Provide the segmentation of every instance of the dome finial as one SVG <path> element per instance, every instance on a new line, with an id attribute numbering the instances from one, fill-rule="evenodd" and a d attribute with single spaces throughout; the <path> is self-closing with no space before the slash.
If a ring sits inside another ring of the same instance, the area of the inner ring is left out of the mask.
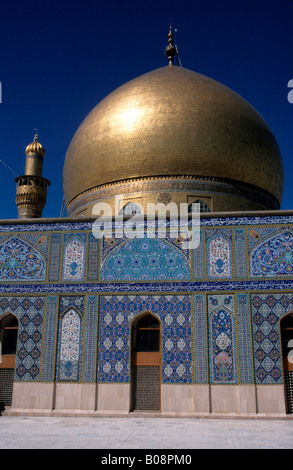
<path id="1" fill-rule="evenodd" d="M 165 49 L 165 53 L 168 57 L 169 65 L 173 65 L 172 64 L 174 60 L 174 56 L 176 56 L 177 52 L 177 51 L 173 44 L 174 43 L 173 39 L 172 28 L 172 22 L 170 25 L 170 28 L 168 36 L 168 45 Z"/>
<path id="2" fill-rule="evenodd" d="M 36 127 L 35 130 L 34 141 L 37 142 L 38 140 L 38 130 Z"/>

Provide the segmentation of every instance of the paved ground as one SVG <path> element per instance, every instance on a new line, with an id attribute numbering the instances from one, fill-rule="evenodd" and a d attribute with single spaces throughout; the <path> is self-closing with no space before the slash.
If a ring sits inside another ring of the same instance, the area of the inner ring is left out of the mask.
<path id="1" fill-rule="evenodd" d="M 43 417 L 1 416 L 0 421 L 0 449 L 208 449 L 293 449 L 293 420 L 241 419 L 194 419 L 172 418 L 151 418 L 145 417 L 121 418 Z"/>

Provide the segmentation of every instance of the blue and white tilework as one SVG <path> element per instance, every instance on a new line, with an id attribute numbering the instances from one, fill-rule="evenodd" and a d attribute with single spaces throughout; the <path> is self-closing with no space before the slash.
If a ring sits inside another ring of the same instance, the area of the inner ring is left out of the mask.
<path id="1" fill-rule="evenodd" d="M 19 325 L 18 330 L 18 335 L 15 370 L 15 381 L 38 381 L 40 376 L 42 343 L 43 321 L 45 305 L 45 298 L 36 296 L 38 297 L 8 297 L 0 299 L 0 321 L 2 316 L 8 313 L 12 313 L 17 317 Z"/>
<path id="2" fill-rule="evenodd" d="M 235 308 L 234 295 L 208 295 L 209 327 L 209 338 L 210 360 L 210 379 L 211 383 L 237 383 L 237 369 L 236 364 L 237 362 L 236 347 Z"/>
<path id="3" fill-rule="evenodd" d="M 46 260 L 40 251 L 35 247 L 26 241 L 16 236 L 12 236 L 0 245 L 0 279 L 6 281 L 43 281 L 46 277 Z"/>
<path id="4" fill-rule="evenodd" d="M 100 314 L 98 360 L 99 364 L 98 377 L 98 382 L 129 382 L 131 373 L 130 368 L 130 335 L 132 322 L 140 313 L 149 312 L 156 316 L 161 323 L 162 383 L 192 383 L 192 348 L 191 325 L 191 296 L 162 295 L 154 296 L 146 295 L 140 296 L 122 295 L 120 296 L 101 296 L 100 303 Z"/>
<path id="5" fill-rule="evenodd" d="M 264 240 L 253 250 L 250 256 L 250 272 L 252 277 L 261 276 L 271 276 L 269 277 L 284 275 L 293 275 L 293 232 L 288 230 L 283 230 Z"/>
<path id="6" fill-rule="evenodd" d="M 85 276 L 86 247 L 86 234 L 79 236 L 64 236 L 63 266 L 62 280 L 67 281 L 83 281 Z"/>
<path id="7" fill-rule="evenodd" d="M 207 255 L 207 267 L 208 277 L 216 279 L 222 279 L 231 278 L 233 273 L 232 270 L 232 256 L 231 239 L 228 238 L 231 237 L 231 231 L 226 230 L 226 234 L 221 231 L 206 230 L 206 237 L 207 241 L 206 245 Z M 210 235 L 212 232 L 216 232 L 212 236 Z"/>
<path id="8" fill-rule="evenodd" d="M 59 381 L 79 381 L 80 377 L 82 360 L 82 346 L 83 328 L 84 306 L 84 298 L 75 296 L 71 297 L 61 297 L 60 304 L 58 341 L 57 362 L 57 371 L 56 376 Z"/>
<path id="9" fill-rule="evenodd" d="M 280 319 L 287 313 L 293 310 L 293 293 L 260 293 L 251 295 L 251 304 L 253 324 L 254 357 L 255 363 L 255 375 L 256 383 L 261 384 L 273 384 L 282 383 L 282 358 L 281 349 L 280 326 Z"/>
<path id="10" fill-rule="evenodd" d="M 208 383 L 208 332 L 207 334 L 208 327 L 207 323 L 206 302 L 206 295 L 202 294 L 194 295 L 194 319 L 193 323 L 194 357 L 194 379 L 195 383 Z"/>
<path id="11" fill-rule="evenodd" d="M 120 244 L 116 249 L 111 251 L 109 256 L 103 261 L 101 272 L 101 280 L 106 281 L 121 280 L 119 281 L 138 280 L 178 280 L 191 278 L 190 267 L 186 258 L 180 249 L 176 248 L 169 242 L 165 240 L 157 238 L 134 238 L 136 239 L 127 240 Z"/>

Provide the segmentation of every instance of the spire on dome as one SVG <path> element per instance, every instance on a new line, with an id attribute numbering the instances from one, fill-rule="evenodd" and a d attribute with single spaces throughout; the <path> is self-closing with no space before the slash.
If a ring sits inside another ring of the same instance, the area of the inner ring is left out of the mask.
<path id="1" fill-rule="evenodd" d="M 172 31 L 172 23 L 171 23 L 169 32 L 168 37 L 168 45 L 165 49 L 165 51 L 164 51 L 168 58 L 169 64 L 170 65 L 172 65 L 174 58 L 177 54 L 177 50 L 174 46 L 173 36 Z"/>

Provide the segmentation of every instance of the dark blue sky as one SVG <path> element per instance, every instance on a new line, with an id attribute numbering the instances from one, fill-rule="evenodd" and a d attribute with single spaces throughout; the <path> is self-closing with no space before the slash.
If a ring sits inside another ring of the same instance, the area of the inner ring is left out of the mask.
<path id="1" fill-rule="evenodd" d="M 63 198 L 62 183 L 63 164 L 67 148 L 77 128 L 93 107 L 114 89 L 133 78 L 167 64 L 164 53 L 170 21 L 177 30 L 176 39 L 183 67 L 199 72 L 221 82 L 239 94 L 258 110 L 272 130 L 280 146 L 285 168 L 285 185 L 282 209 L 293 209 L 293 189 L 291 181 L 293 172 L 293 143 L 292 139 L 293 107 L 287 100 L 289 79 L 293 79 L 293 0 L 266 1 L 260 0 L 230 1 L 147 0 L 51 1 L 10 0 L 2 2 L 0 16 L 0 80 L 2 84 L 2 103 L 0 107 L 0 189 L 1 207 L 0 218 L 17 218 L 14 175 L 3 162 L 19 174 L 23 174 L 25 162 L 25 147 L 33 140 L 35 127 L 39 129 L 39 139 L 46 149 L 43 175 L 51 181 L 43 217 L 59 217 Z"/>

